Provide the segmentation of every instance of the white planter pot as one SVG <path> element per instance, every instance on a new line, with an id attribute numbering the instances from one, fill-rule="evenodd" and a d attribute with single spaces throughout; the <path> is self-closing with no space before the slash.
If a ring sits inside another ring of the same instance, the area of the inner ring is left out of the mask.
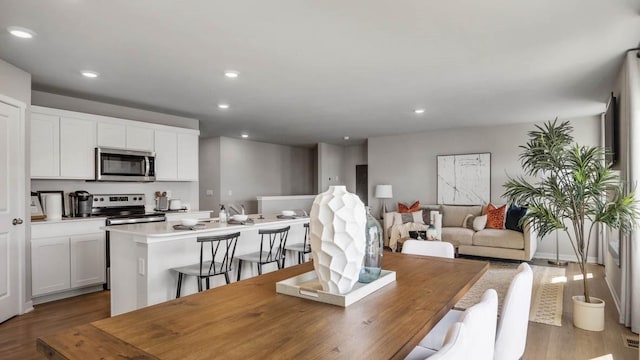
<path id="1" fill-rule="evenodd" d="M 584 300 L 584 296 L 572 296 L 573 306 L 573 320 L 574 326 L 585 330 L 594 331 L 604 331 L 605 315 L 604 311 L 605 307 L 605 302 L 601 299 L 590 296 L 591 303 L 586 303 Z"/>
<path id="2" fill-rule="evenodd" d="M 336 294 L 344 294 L 349 292 L 357 282 L 362 264 L 365 248 L 366 211 L 364 205 L 357 195 L 348 192 L 345 186 L 331 186 L 328 191 L 318 195 L 313 203 L 310 215 L 310 241 L 312 252 L 313 264 L 320 283 L 325 291 Z"/>

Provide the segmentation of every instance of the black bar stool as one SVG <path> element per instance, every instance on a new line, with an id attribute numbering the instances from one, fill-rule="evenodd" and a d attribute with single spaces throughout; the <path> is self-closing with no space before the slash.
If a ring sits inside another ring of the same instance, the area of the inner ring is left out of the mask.
<path id="1" fill-rule="evenodd" d="M 217 236 L 198 237 L 197 241 L 201 245 L 199 263 L 171 269 L 178 272 L 178 278 L 176 298 L 180 298 L 183 275 L 193 276 L 197 277 L 198 292 L 202 292 L 202 278 L 206 279 L 206 288 L 210 289 L 210 283 L 209 278 L 218 275 L 224 275 L 226 283 L 230 283 L 229 273 L 232 269 L 232 261 L 240 232 L 230 234 Z M 210 247 L 211 256 L 211 260 L 204 260 L 205 247 Z M 217 258 L 221 262 L 216 261 Z"/>
<path id="2" fill-rule="evenodd" d="M 244 261 L 257 263 L 258 273 L 260 276 L 262 273 L 262 265 L 274 262 L 276 262 L 279 270 L 284 267 L 285 255 L 285 248 L 290 226 L 284 227 L 286 228 L 259 230 L 257 233 L 261 235 L 260 250 L 261 251 L 237 256 L 238 261 L 237 280 L 240 281 L 242 265 Z"/>
<path id="3" fill-rule="evenodd" d="M 305 254 L 311 253 L 311 249 L 309 241 L 309 223 L 305 223 L 304 225 L 305 230 L 304 239 L 303 243 L 299 243 L 291 244 L 287 245 L 285 249 L 291 251 L 296 252 L 298 257 L 298 264 L 302 264 L 305 258 Z"/>

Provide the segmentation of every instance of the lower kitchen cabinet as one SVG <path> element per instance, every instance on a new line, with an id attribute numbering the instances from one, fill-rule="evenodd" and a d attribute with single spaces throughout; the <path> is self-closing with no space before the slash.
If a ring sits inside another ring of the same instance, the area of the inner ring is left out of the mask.
<path id="1" fill-rule="evenodd" d="M 54 237 L 50 238 L 45 238 L 32 241 L 31 250 L 32 276 L 32 295 L 37 296 L 60 291 L 70 289 L 70 262 L 69 241 L 69 237 Z"/>
<path id="2" fill-rule="evenodd" d="M 71 288 L 81 287 L 91 285 L 105 283 L 105 232 L 101 233 L 73 236 L 69 237 L 70 247 L 70 284 Z"/>
<path id="3" fill-rule="evenodd" d="M 31 243 L 32 265 L 32 296 L 39 296 L 94 285 L 105 283 L 105 232 L 96 233 L 32 239 Z"/>

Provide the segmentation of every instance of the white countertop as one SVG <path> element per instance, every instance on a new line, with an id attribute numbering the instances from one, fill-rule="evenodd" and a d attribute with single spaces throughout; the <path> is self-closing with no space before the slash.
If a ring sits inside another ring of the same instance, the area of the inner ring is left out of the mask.
<path id="1" fill-rule="evenodd" d="M 285 226 L 292 224 L 304 223 L 309 221 L 309 217 L 304 217 L 292 219 L 280 219 L 275 216 L 267 216 L 263 219 L 258 219 L 258 215 L 249 217 L 254 219 L 254 224 L 240 225 L 225 223 L 218 223 L 217 218 L 208 220 L 209 222 L 203 221 L 205 228 L 194 230 L 175 230 L 173 226 L 181 223 L 177 221 L 146 223 L 112 226 L 104 227 L 108 231 L 136 236 L 144 238 L 153 238 L 157 239 L 166 238 L 181 237 L 186 236 L 191 237 L 203 234 L 222 233 L 229 233 L 235 231 L 242 231 L 253 230 L 259 228 Z"/>

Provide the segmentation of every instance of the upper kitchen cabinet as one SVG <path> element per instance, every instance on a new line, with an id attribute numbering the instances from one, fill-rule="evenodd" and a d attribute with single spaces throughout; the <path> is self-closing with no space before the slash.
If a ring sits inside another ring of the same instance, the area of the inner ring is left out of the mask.
<path id="1" fill-rule="evenodd" d="M 156 181 L 198 181 L 198 135 L 190 133 L 180 133 L 157 130 L 155 132 L 155 147 L 156 157 L 155 161 L 156 167 Z"/>
<path id="2" fill-rule="evenodd" d="M 198 181 L 199 174 L 198 167 L 199 160 L 198 159 L 199 153 L 198 136 L 190 134 L 177 134 L 177 151 L 178 163 L 177 176 L 179 181 Z"/>
<path id="3" fill-rule="evenodd" d="M 154 151 L 155 148 L 154 143 L 154 130 L 150 128 L 146 128 L 135 126 L 126 126 L 126 148 L 131 150 Z"/>
<path id="4" fill-rule="evenodd" d="M 147 128 L 139 126 L 135 126 L 124 124 L 131 121 L 115 119 L 102 119 L 98 121 L 97 130 L 97 144 L 101 147 L 148 151 L 154 151 L 154 130 L 151 128 Z"/>
<path id="5" fill-rule="evenodd" d="M 91 180 L 95 179 L 95 147 L 102 147 L 156 152 L 156 179 L 160 181 L 198 181 L 198 141 L 199 131 L 195 130 L 102 116 L 36 106 L 32 106 L 31 147 L 31 170 L 32 178 L 47 179 L 78 179 Z"/>
<path id="6" fill-rule="evenodd" d="M 177 180 L 178 163 L 177 140 L 177 134 L 173 132 L 159 130 L 155 130 L 155 150 L 156 156 L 155 163 L 156 181 L 173 181 Z"/>
<path id="7" fill-rule="evenodd" d="M 96 122 L 92 120 L 81 119 L 62 117 L 60 120 L 60 177 L 70 179 L 95 179 L 95 173 L 94 168 L 95 164 L 96 130 Z"/>
<path id="8" fill-rule="evenodd" d="M 127 135 L 126 126 L 122 124 L 107 122 L 102 122 L 97 123 L 97 142 L 98 146 L 102 147 L 113 148 L 125 148 L 126 146 Z"/>
<path id="9" fill-rule="evenodd" d="M 49 115 L 37 113 L 31 113 L 31 178 L 48 178 L 60 176 L 60 150 L 59 152 L 60 136 L 59 130 L 60 124 L 60 120 L 58 116 Z"/>

